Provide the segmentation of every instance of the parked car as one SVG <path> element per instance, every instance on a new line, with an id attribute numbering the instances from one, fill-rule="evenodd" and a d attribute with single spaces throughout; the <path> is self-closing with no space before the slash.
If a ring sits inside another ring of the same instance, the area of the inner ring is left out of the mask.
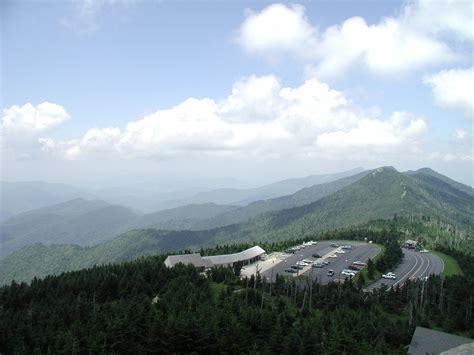
<path id="1" fill-rule="evenodd" d="M 355 273 L 352 272 L 347 270 L 343 270 L 341 273 L 342 275 L 347 276 L 351 276 L 351 277 L 355 276 Z"/>
<path id="2" fill-rule="evenodd" d="M 330 269 L 329 271 L 328 269 L 327 276 L 331 277 L 334 276 L 334 270 Z"/>
<path id="3" fill-rule="evenodd" d="M 343 250 L 337 250 L 336 253 L 341 254 L 345 254 L 345 251 Z"/>
<path id="4" fill-rule="evenodd" d="M 361 269 L 361 267 L 357 265 L 353 265 L 353 264 L 348 267 L 350 270 L 360 271 Z"/>
<path id="5" fill-rule="evenodd" d="M 288 268 L 284 270 L 286 273 L 297 273 L 297 270 L 296 270 L 292 268 Z"/>
<path id="6" fill-rule="evenodd" d="M 312 257 L 315 258 L 321 258 L 322 256 L 321 255 L 316 253 L 317 254 L 312 254 Z"/>
<path id="7" fill-rule="evenodd" d="M 313 268 L 323 268 L 324 265 L 321 263 L 314 263 L 313 266 Z"/>
<path id="8" fill-rule="evenodd" d="M 338 244 L 334 243 L 331 243 L 330 246 L 336 248 L 334 247 L 338 247 Z"/>
<path id="9" fill-rule="evenodd" d="M 347 250 L 351 250 L 352 249 L 352 245 L 348 244 L 350 245 L 344 245 L 340 248 Z"/>
<path id="10" fill-rule="evenodd" d="M 292 249 L 288 249 L 284 251 L 286 252 L 284 253 L 290 254 L 294 254 L 296 251 Z"/>
<path id="11" fill-rule="evenodd" d="M 322 264 L 325 265 L 329 265 L 330 263 L 330 261 L 326 260 L 322 261 Z"/>
<path id="12" fill-rule="evenodd" d="M 296 265 L 302 266 L 302 267 L 306 266 L 306 263 L 302 261 L 298 261 L 297 263 L 296 261 Z"/>
<path id="13" fill-rule="evenodd" d="M 360 261 L 356 261 L 351 264 L 361 266 L 366 266 L 366 263 Z"/>
<path id="14" fill-rule="evenodd" d="M 332 254 L 328 257 L 331 258 L 337 258 L 337 255 L 333 254 Z"/>
<path id="15" fill-rule="evenodd" d="M 308 265 L 313 263 L 312 260 L 307 259 L 303 259 L 302 262 Z"/>
<path id="16" fill-rule="evenodd" d="M 300 270 L 304 268 L 303 267 L 299 265 L 292 265 L 291 268 L 296 270 Z"/>

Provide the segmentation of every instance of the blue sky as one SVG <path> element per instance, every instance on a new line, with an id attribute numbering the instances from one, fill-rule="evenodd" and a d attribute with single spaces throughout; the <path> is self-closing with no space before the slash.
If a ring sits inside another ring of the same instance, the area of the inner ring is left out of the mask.
<path id="1" fill-rule="evenodd" d="M 134 180 L 133 173 L 122 171 L 125 164 L 137 173 L 151 176 L 201 174 L 203 165 L 209 177 L 236 177 L 244 180 L 259 181 L 331 171 L 360 166 L 394 165 L 401 170 L 430 166 L 459 180 L 472 185 L 472 104 L 466 91 L 472 88 L 472 3 L 460 1 L 455 5 L 426 6 L 426 1 L 387 1 L 381 2 L 319 1 L 277 4 L 271 2 L 165 1 L 115 0 L 2 1 L 2 82 L 4 178 L 14 180 L 41 179 L 55 181 L 68 181 L 73 170 L 75 183 L 91 182 L 79 173 L 86 167 L 92 170 L 105 166 L 110 174 L 123 174 Z M 321 90 L 312 99 L 297 97 L 315 114 L 296 118 L 290 113 L 307 109 L 280 95 L 283 88 L 300 88 L 309 80 L 314 80 L 307 90 Z M 194 107 L 194 102 L 175 113 L 166 111 L 185 102 L 190 98 L 213 100 L 207 107 Z M 324 103 L 333 98 L 332 90 L 343 96 L 346 103 L 322 108 L 316 105 L 319 96 Z M 281 108 L 262 111 L 262 102 L 251 100 L 252 92 L 269 91 L 261 98 Z M 383 59 L 384 51 L 394 51 L 385 70 Z M 133 132 L 126 128 L 131 121 L 141 127 Z M 345 22 L 356 24 L 355 28 L 344 31 Z M 346 64 L 332 66 L 341 58 L 349 58 Z M 223 172 L 222 162 L 228 162 L 233 168 Z M 397 31 L 393 34 L 387 18 L 392 19 Z M 240 88 L 234 98 L 228 99 L 236 85 Z M 403 118 L 394 119 L 393 112 L 404 112 Z M 193 117 L 193 111 L 201 112 L 202 119 Z M 166 122 L 177 122 L 175 131 Z M 270 26 L 285 28 L 282 34 Z M 241 93 L 249 89 L 250 99 Z M 329 116 L 319 121 L 318 114 Z M 368 47 L 367 42 L 380 41 Z M 291 172 L 280 167 L 291 166 Z M 37 125 L 46 117 L 45 125 Z M 410 39 L 415 45 L 408 48 Z M 291 33 L 287 41 L 281 39 Z"/>

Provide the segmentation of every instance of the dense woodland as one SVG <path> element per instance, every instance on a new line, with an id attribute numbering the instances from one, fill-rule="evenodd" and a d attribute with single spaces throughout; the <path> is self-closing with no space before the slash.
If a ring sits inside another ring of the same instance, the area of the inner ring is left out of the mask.
<path id="1" fill-rule="evenodd" d="M 214 269 L 207 275 L 200 274 L 192 267 L 179 266 L 168 270 L 163 264 L 164 256 L 152 256 L 121 264 L 100 266 L 33 281 L 30 285 L 14 283 L 0 289 L 0 353 L 98 353 L 102 352 L 135 353 L 155 352 L 164 353 L 188 352 L 209 353 L 276 353 L 322 353 L 333 354 L 404 353 L 416 324 L 474 337 L 474 320 L 472 314 L 472 299 L 474 287 L 474 258 L 459 250 L 444 248 L 444 252 L 456 257 L 465 275 L 446 278 L 432 277 L 426 282 L 411 282 L 393 290 L 382 289 L 366 293 L 357 282 L 347 281 L 343 284 L 332 283 L 325 286 L 299 279 L 289 281 L 280 276 L 275 284 L 264 283 L 259 277 L 242 280 L 235 276 L 236 270 L 229 268 Z M 331 239 L 362 239 L 367 237 L 386 246 L 386 252 L 377 267 L 382 269 L 398 262 L 391 251 L 396 245 L 397 239 L 405 237 L 398 230 L 372 229 L 332 232 Z M 248 245 L 235 245 L 203 250 L 203 254 L 209 254 L 241 250 Z M 281 248 L 296 242 L 286 241 L 265 244 L 266 249 Z"/>

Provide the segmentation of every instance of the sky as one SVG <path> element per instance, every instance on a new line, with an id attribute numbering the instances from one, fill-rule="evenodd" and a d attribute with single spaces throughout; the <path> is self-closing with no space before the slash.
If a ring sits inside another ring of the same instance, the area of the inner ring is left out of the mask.
<path id="1" fill-rule="evenodd" d="M 117 185 L 161 179 L 239 181 L 256 184 L 287 178 L 341 171 L 357 167 L 372 168 L 390 165 L 402 171 L 428 166 L 461 182 L 473 186 L 473 122 L 474 71 L 473 66 L 474 2 L 461 0 L 365 1 L 255 2 L 231 1 L 74 0 L 7 0 L 1 2 L 1 124 L 2 180 L 38 180 L 85 185 Z"/>

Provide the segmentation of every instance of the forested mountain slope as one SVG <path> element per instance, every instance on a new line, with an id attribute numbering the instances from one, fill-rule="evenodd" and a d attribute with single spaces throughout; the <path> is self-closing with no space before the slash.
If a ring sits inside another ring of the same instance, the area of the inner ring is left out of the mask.
<path id="1" fill-rule="evenodd" d="M 156 213 L 144 215 L 130 226 L 134 228 L 150 228 L 170 230 L 200 230 L 211 229 L 243 222 L 257 216 L 268 212 L 281 210 L 309 204 L 340 190 L 365 176 L 369 172 L 363 172 L 327 183 L 317 184 L 300 190 L 293 194 L 267 200 L 257 201 L 243 207 L 211 204 L 190 205 L 168 210 L 160 211 Z"/>
<path id="2" fill-rule="evenodd" d="M 228 204 L 244 206 L 255 201 L 270 199 L 292 194 L 304 188 L 319 184 L 330 182 L 362 172 L 363 168 L 358 168 L 334 174 L 316 175 L 312 175 L 307 177 L 288 179 L 255 188 L 247 189 L 231 189 L 233 188 L 218 189 L 199 193 L 189 199 L 185 200 L 183 204 L 198 204 L 212 202 L 219 204 Z"/>
<path id="3" fill-rule="evenodd" d="M 220 205 L 213 203 L 207 203 L 203 204 L 193 204 L 160 211 L 143 215 L 126 227 L 128 230 L 137 229 L 149 228 L 170 230 L 191 229 L 201 221 L 206 220 L 225 214 L 238 208 L 238 206 L 228 205 Z"/>
<path id="4" fill-rule="evenodd" d="M 125 207 L 116 205 L 111 205 L 103 201 L 88 201 L 81 199 L 75 199 L 64 203 L 38 209 L 20 214 L 3 221 L 0 225 L 1 252 L 3 256 L 26 245 L 37 243 L 52 244 L 66 244 L 91 245 L 111 238 L 121 231 L 123 227 L 137 218 L 137 214 Z"/>

